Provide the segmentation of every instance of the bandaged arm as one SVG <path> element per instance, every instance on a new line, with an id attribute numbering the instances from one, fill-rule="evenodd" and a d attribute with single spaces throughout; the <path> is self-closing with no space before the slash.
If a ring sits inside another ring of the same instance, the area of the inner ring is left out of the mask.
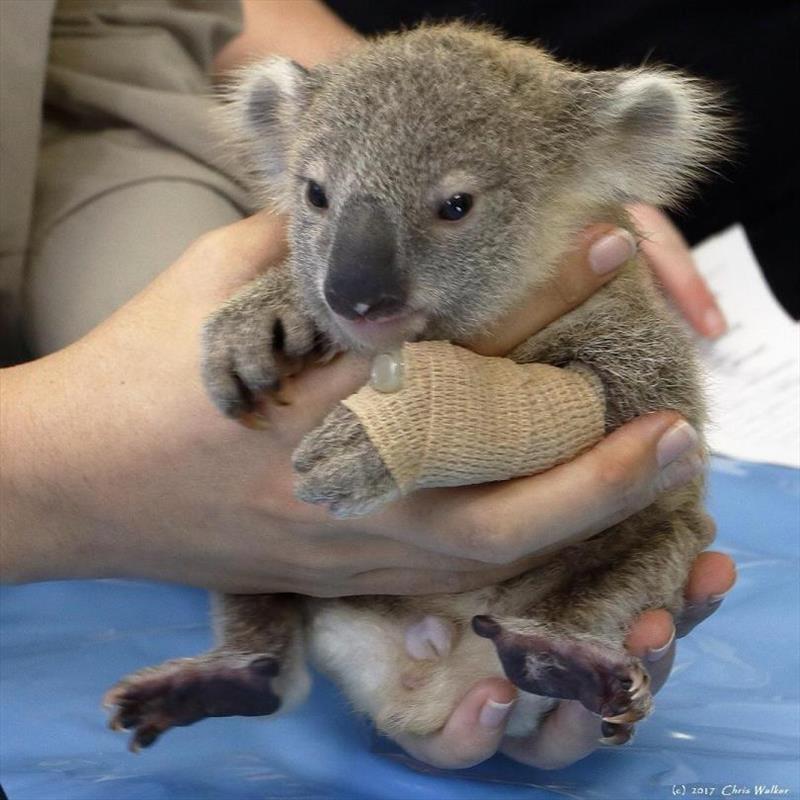
<path id="1" fill-rule="evenodd" d="M 544 364 L 521 365 L 505 358 L 481 356 L 446 342 L 406 343 L 401 350 L 377 358 L 370 383 L 343 402 L 359 419 L 403 494 L 417 488 L 475 484 L 534 474 L 571 459 L 603 437 L 605 421 L 605 401 L 602 383 L 592 371 L 577 362 L 562 368 Z"/>

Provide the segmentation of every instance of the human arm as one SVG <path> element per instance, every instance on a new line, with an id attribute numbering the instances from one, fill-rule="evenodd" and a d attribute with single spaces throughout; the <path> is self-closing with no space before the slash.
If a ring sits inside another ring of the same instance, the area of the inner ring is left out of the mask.
<path id="1" fill-rule="evenodd" d="M 357 47 L 363 40 L 361 36 L 341 20 L 320 0 L 242 0 L 243 23 L 242 32 L 221 49 L 215 58 L 214 71 L 217 76 L 221 77 L 260 56 L 273 55 L 288 57 L 307 67 L 331 59 L 353 47 Z"/>
<path id="2" fill-rule="evenodd" d="M 678 419 L 668 412 L 632 421 L 576 460 L 540 475 L 499 485 L 421 492 L 403 499 L 376 516 L 342 523 L 293 498 L 290 454 L 305 432 L 315 427 L 331 405 L 363 382 L 367 366 L 349 358 L 308 372 L 288 384 L 290 405 L 269 407 L 270 429 L 252 432 L 223 418 L 207 399 L 199 378 L 199 330 L 208 313 L 260 270 L 283 256 L 282 222 L 264 213 L 204 236 L 148 288 L 82 340 L 50 356 L 0 373 L 3 452 L 0 575 L 4 581 L 127 576 L 188 583 L 235 592 L 295 592 L 328 596 L 382 592 L 406 594 L 464 590 L 523 570 L 548 549 L 587 537 L 648 504 L 665 479 L 687 480 L 678 451 L 672 447 L 671 464 L 659 463 L 658 444 Z M 501 702 L 514 689 L 505 681 L 473 686 L 442 733 L 427 743 L 406 744 L 421 758 L 452 767 L 485 759 L 501 745 L 502 724 L 486 730 L 476 720 L 486 698 Z M 614 273 L 599 275 L 586 268 L 591 237 L 561 266 L 561 279 L 571 288 L 548 301 L 561 313 L 590 294 Z M 549 747 L 546 732 L 584 748 L 592 723 L 575 710 L 553 715 L 560 727 L 543 729 L 540 747 Z M 733 569 L 727 557 L 710 555 L 699 588 L 691 586 L 700 599 L 726 590 Z M 648 645 L 665 642 L 673 625 L 667 612 L 651 612 L 631 630 Z M 561 757 L 579 757 L 584 751 L 561 748 Z"/>
<path id="3" fill-rule="evenodd" d="M 588 536 L 649 503 L 661 474 L 656 458 L 657 443 L 676 420 L 668 412 L 636 420 L 604 445 L 547 474 L 498 486 L 432 491 L 409 496 L 375 517 L 339 523 L 293 497 L 290 457 L 299 440 L 323 418 L 330 406 L 362 384 L 367 366 L 351 356 L 301 375 L 288 386 L 293 403 L 270 409 L 271 428 L 252 432 L 220 416 L 205 395 L 199 375 L 201 323 L 224 298 L 284 253 L 282 221 L 263 213 L 204 236 L 150 286 L 83 339 L 48 357 L 2 372 L 3 514 L 2 577 L 6 582 L 77 577 L 137 576 L 240 592 L 292 591 L 322 595 L 381 592 L 410 593 L 466 589 L 520 571 L 547 548 Z M 579 273 L 586 265 L 579 259 L 565 265 L 565 275 Z"/>

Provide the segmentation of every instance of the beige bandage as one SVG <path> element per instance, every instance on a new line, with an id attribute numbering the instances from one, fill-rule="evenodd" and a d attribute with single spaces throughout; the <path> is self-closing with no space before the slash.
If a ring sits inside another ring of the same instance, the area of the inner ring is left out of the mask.
<path id="1" fill-rule="evenodd" d="M 519 365 L 508 359 L 482 356 L 446 342 L 424 342 L 403 345 L 402 354 L 402 377 L 398 391 L 378 391 L 370 384 L 342 402 L 359 418 L 402 492 L 418 488 L 475 484 L 534 474 L 568 460 L 598 441 L 604 433 L 605 401 L 601 382 L 591 371 L 576 363 L 564 369 L 544 364 Z"/>

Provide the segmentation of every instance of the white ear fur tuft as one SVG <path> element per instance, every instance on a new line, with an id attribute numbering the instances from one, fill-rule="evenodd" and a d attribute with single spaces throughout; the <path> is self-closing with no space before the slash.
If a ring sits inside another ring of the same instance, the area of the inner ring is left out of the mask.
<path id="1" fill-rule="evenodd" d="M 642 69 L 630 72 L 607 74 L 606 80 L 616 78 L 613 87 L 604 86 L 598 111 L 601 179 L 617 200 L 625 201 L 638 200 L 662 205 L 676 203 L 702 178 L 710 163 L 723 159 L 731 147 L 727 135 L 731 123 L 719 114 L 724 110 L 717 94 L 701 81 L 667 70 Z"/>
<path id="2" fill-rule="evenodd" d="M 651 132 L 656 135 L 669 133 L 687 123 L 690 110 L 687 100 L 676 83 L 661 74 L 635 74 L 625 79 L 618 87 L 606 112 L 617 121 L 621 128 L 628 129 L 632 133 Z"/>
<path id="3" fill-rule="evenodd" d="M 306 100 L 308 71 L 294 61 L 279 56 L 243 67 L 235 77 L 231 88 L 223 98 L 226 102 L 224 113 L 227 128 L 234 145 L 238 149 L 245 172 L 249 174 L 254 187 L 264 196 L 260 199 L 281 207 L 285 204 L 289 187 L 288 172 L 292 138 L 297 118 Z"/>
<path id="4" fill-rule="evenodd" d="M 267 81 L 271 82 L 281 94 L 288 98 L 296 98 L 299 94 L 301 85 L 308 74 L 307 70 L 296 62 L 287 58 L 275 56 L 250 68 L 251 80 L 257 84 Z"/>

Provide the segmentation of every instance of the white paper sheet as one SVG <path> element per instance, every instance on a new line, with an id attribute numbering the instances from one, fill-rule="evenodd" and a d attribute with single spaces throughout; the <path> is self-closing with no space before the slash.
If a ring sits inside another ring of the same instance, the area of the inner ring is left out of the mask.
<path id="1" fill-rule="evenodd" d="M 713 291 L 728 321 L 729 330 L 717 342 L 700 342 L 701 354 L 710 378 L 710 424 L 707 433 L 712 450 L 716 453 L 744 460 L 800 467 L 800 325 L 791 318 L 775 300 L 761 272 L 742 227 L 737 225 L 699 245 L 694 252 L 699 268 Z"/>

